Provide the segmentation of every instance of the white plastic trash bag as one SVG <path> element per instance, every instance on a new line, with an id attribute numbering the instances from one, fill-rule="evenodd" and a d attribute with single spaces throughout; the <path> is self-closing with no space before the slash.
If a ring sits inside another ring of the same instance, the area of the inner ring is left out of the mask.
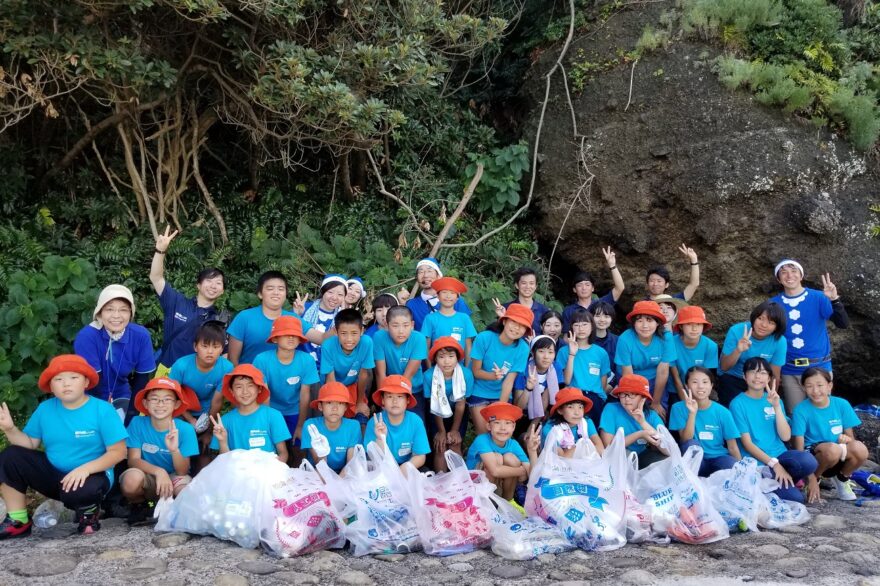
<path id="1" fill-rule="evenodd" d="M 804 505 L 795 501 L 785 500 L 772 492 L 760 494 L 757 522 L 760 527 L 768 529 L 779 529 L 788 526 L 804 524 L 810 520 L 810 514 Z"/>
<path id="2" fill-rule="evenodd" d="M 261 538 L 263 546 L 276 556 L 289 557 L 302 555 L 325 549 L 341 548 L 345 546 L 344 524 L 331 502 L 323 481 L 308 462 L 303 462 L 299 468 L 290 469 L 285 482 L 270 487 L 268 504 L 262 509 Z"/>
<path id="3" fill-rule="evenodd" d="M 356 557 L 371 554 L 406 553 L 420 549 L 419 529 L 411 512 L 411 503 L 405 479 L 392 455 L 371 442 L 369 446 L 370 463 L 366 458 L 362 447 L 357 446 L 354 457 L 345 465 L 343 476 L 338 475 L 322 461 L 317 466 L 317 470 L 325 481 L 331 501 L 346 524 L 345 535 L 349 542 L 351 551 Z M 408 474 L 418 474 L 417 470 L 410 465 Z"/>
<path id="4" fill-rule="evenodd" d="M 491 521 L 491 527 L 493 539 L 491 548 L 493 553 L 509 560 L 529 560 L 546 553 L 557 554 L 572 550 L 576 547 L 565 537 L 560 528 L 535 517 L 525 517 L 515 509 L 506 501 L 492 493 L 490 498 L 496 509 Z"/>
<path id="5" fill-rule="evenodd" d="M 730 469 L 718 470 L 704 480 L 713 504 L 727 523 L 729 531 L 758 531 L 758 519 L 759 507 L 762 496 L 760 478 L 756 461 L 751 458 L 746 458 L 739 461 Z"/>
<path id="6" fill-rule="evenodd" d="M 270 486 L 284 483 L 290 469 L 273 454 L 260 450 L 234 450 L 220 455 L 194 478 L 190 484 L 159 516 L 155 531 L 174 531 L 205 535 L 212 535 L 220 539 L 232 541 L 245 548 L 257 548 L 260 544 L 261 509 L 272 506 L 269 494 Z"/>
<path id="7" fill-rule="evenodd" d="M 697 474 L 702 458 L 702 448 L 693 445 L 683 456 L 677 444 L 664 426 L 658 426 L 661 439 L 661 446 L 669 453 L 668 457 L 649 466 L 639 472 L 635 492 L 636 498 L 649 510 L 655 531 L 662 531 L 675 540 L 689 544 L 709 543 L 730 537 L 726 522 L 712 504 L 705 488 Z"/>
<path id="8" fill-rule="evenodd" d="M 584 550 L 610 551 L 625 546 L 625 490 L 626 466 L 624 441 L 622 431 L 600 457 L 588 438 L 581 438 L 576 443 L 573 458 L 561 458 L 552 446 L 543 450 L 530 475 L 525 506 L 527 514 L 537 516 L 560 528 L 571 543 Z"/>

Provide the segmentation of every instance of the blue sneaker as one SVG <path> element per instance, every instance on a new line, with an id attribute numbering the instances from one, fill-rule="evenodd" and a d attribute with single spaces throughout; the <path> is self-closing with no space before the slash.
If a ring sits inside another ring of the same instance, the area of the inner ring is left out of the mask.
<path id="1" fill-rule="evenodd" d="M 526 499 L 527 487 L 523 484 L 518 484 L 515 490 L 514 499 L 517 504 L 523 507 Z"/>

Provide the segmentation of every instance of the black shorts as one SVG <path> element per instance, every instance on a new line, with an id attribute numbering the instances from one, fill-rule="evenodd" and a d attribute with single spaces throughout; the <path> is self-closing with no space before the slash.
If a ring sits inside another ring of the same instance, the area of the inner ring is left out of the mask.
<path id="1" fill-rule="evenodd" d="M 830 478 L 838 476 L 842 470 L 845 462 L 838 461 L 835 465 L 827 469 L 820 475 L 824 478 Z M 811 454 L 815 456 L 816 450 L 820 444 L 814 444 L 807 449 Z"/>

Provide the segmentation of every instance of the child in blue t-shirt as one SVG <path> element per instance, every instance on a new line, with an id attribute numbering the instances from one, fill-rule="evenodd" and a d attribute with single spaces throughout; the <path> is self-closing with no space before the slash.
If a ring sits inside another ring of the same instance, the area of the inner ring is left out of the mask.
<path id="1" fill-rule="evenodd" d="M 428 425 L 430 437 L 433 443 L 434 472 L 448 471 L 444 454 L 448 448 L 461 456 L 463 439 L 467 425 L 466 412 L 466 401 L 473 391 L 474 379 L 471 370 L 461 363 L 464 355 L 464 350 L 456 339 L 449 336 L 436 338 L 429 353 L 429 360 L 432 365 L 426 372 L 424 378 L 424 395 L 429 407 Z"/>
<path id="2" fill-rule="evenodd" d="M 507 308 L 504 316 L 478 335 L 475 341 L 471 356 L 471 366 L 475 379 L 474 392 L 468 400 L 471 412 L 471 417 L 478 435 L 486 433 L 488 429 L 485 420 L 479 413 L 488 404 L 498 401 L 505 403 L 509 402 L 513 395 L 514 382 L 518 374 L 525 372 L 527 367 L 529 348 L 523 338 L 531 333 L 533 318 L 531 310 L 519 304 L 513 304 Z"/>
<path id="3" fill-rule="evenodd" d="M 651 407 L 662 419 L 666 419 L 666 404 L 665 392 L 670 366 L 676 359 L 675 348 L 671 338 L 663 329 L 666 319 L 657 303 L 649 300 L 637 301 L 633 309 L 627 316 L 627 320 L 632 326 L 619 337 L 615 359 L 622 376 L 628 374 L 637 374 L 648 379 L 652 394 Z"/>
<path id="4" fill-rule="evenodd" d="M 702 447 L 704 455 L 699 471 L 700 476 L 708 476 L 718 470 L 731 468 L 742 458 L 737 441 L 740 437 L 740 433 L 729 410 L 709 398 L 713 388 L 712 373 L 708 368 L 701 366 L 693 366 L 686 373 L 684 379 L 685 387 L 684 400 L 673 404 L 670 411 L 669 430 L 678 432 L 682 452 L 692 445 L 698 445 Z"/>
<path id="5" fill-rule="evenodd" d="M 413 384 L 403 375 L 391 375 L 386 377 L 373 394 L 373 402 L 382 406 L 382 412 L 378 413 L 368 422 L 364 436 L 364 447 L 368 446 L 370 442 L 376 442 L 380 448 L 389 450 L 405 474 L 407 469 L 402 465 L 408 462 L 417 468 L 424 466 L 427 454 L 431 451 L 423 421 L 408 409 L 412 409 L 415 405 L 416 400 L 413 393 Z"/>
<path id="6" fill-rule="evenodd" d="M 177 418 L 187 410 L 182 388 L 177 381 L 169 378 L 154 378 L 135 397 L 135 408 L 147 417 L 134 417 L 128 427 L 128 468 L 119 477 L 121 493 L 134 506 L 129 516 L 130 524 L 146 520 L 146 510 L 145 501 L 155 502 L 160 498 L 174 498 L 190 483 L 190 458 L 199 454 L 199 448 L 194 428 L 188 422 Z"/>
<path id="7" fill-rule="evenodd" d="M 652 400 L 649 383 L 645 377 L 637 374 L 624 374 L 611 394 L 619 399 L 619 402 L 607 403 L 599 424 L 600 436 L 606 448 L 610 445 L 618 429 L 622 429 L 625 435 L 625 444 L 628 451 L 637 454 L 639 469 L 643 468 L 668 456 L 660 446 L 660 436 L 656 428 L 664 423 L 655 411 L 644 409 L 646 403 Z"/>
<path id="8" fill-rule="evenodd" d="M 535 426 L 530 426 L 526 439 L 527 455 L 513 436 L 517 421 L 522 417 L 523 412 L 520 408 L 505 402 L 495 402 L 483 408 L 483 415 L 487 420 L 488 432 L 478 435 L 469 448 L 466 460 L 469 469 L 484 471 L 488 481 L 495 484 L 499 495 L 512 503 L 517 484 L 528 480 L 531 467 L 537 459 L 540 442 L 540 434 Z"/>
<path id="9" fill-rule="evenodd" d="M 320 388 L 317 399 L 311 402 L 311 408 L 319 412 L 320 416 L 308 419 L 304 425 L 305 432 L 302 440 L 302 448 L 307 452 L 309 460 L 315 465 L 322 460 L 337 473 L 341 472 L 347 462 L 354 456 L 355 447 L 362 442 L 361 428 L 357 421 L 345 417 L 346 411 L 354 407 L 349 389 L 339 382 L 329 381 Z"/>
<path id="10" fill-rule="evenodd" d="M 224 397 L 235 407 L 223 416 L 216 416 L 211 419 L 214 437 L 210 447 L 222 453 L 237 449 L 257 449 L 277 454 L 278 460 L 287 464 L 288 456 L 287 442 L 292 437 L 284 418 L 280 412 L 266 404 L 270 398 L 270 391 L 260 370 L 249 364 L 241 364 L 224 377 L 222 391 Z"/>
<path id="11" fill-rule="evenodd" d="M 862 423 L 847 400 L 831 395 L 833 385 L 831 372 L 820 367 L 812 367 L 804 371 L 800 382 L 809 400 L 800 402 L 794 409 L 791 433 L 793 447 L 798 450 L 808 449 L 817 459 L 818 465 L 814 473 L 809 476 L 807 491 L 807 499 L 809 503 L 820 502 L 819 477 L 834 478 L 837 498 L 844 500 L 857 500 L 849 481 L 850 475 L 861 467 L 869 456 L 868 448 L 854 437 L 853 429 Z"/>
<path id="12" fill-rule="evenodd" d="M 605 350 L 593 344 L 595 337 L 595 329 L 592 313 L 580 307 L 571 314 L 571 329 L 566 336 L 567 345 L 561 349 L 557 358 L 557 364 L 564 369 L 565 384 L 581 389 L 591 401 L 593 407 L 589 415 L 594 424 L 598 426 L 607 397 L 605 389 L 607 379 L 611 372 L 609 357 Z"/>
<path id="13" fill-rule="evenodd" d="M 767 467 L 765 473 L 779 481 L 781 487 L 774 492 L 781 498 L 804 503 L 804 495 L 795 485 L 815 472 L 818 464 L 814 456 L 808 452 L 788 449 L 784 443 L 791 439 L 791 428 L 777 390 L 777 380 L 772 378 L 770 364 L 765 358 L 755 356 L 746 360 L 742 367 L 747 388 L 745 392 L 736 396 L 730 404 L 730 410 L 741 434 L 740 443 L 745 453 Z"/>
<path id="14" fill-rule="evenodd" d="M 363 317 L 357 309 L 344 309 L 337 314 L 335 321 L 336 336 L 327 339 L 322 346 L 322 356 L 320 371 L 326 382 L 338 382 L 349 389 L 352 401 L 346 412 L 345 417 L 354 417 L 363 428 L 366 424 L 370 414 L 370 410 L 366 398 L 366 391 L 372 383 L 375 364 L 373 342 L 371 338 L 364 336 Z"/>
<path id="15" fill-rule="evenodd" d="M 428 314 L 422 324 L 421 331 L 430 347 L 437 338 L 448 336 L 456 340 L 464 349 L 463 363 L 469 362 L 472 343 L 477 334 L 476 330 L 470 317 L 467 313 L 456 311 L 455 307 L 460 295 L 467 293 L 467 287 L 460 281 L 451 277 L 442 277 L 433 281 L 432 286 L 438 297 L 438 309 Z"/>
<path id="16" fill-rule="evenodd" d="M 382 293 L 375 298 L 369 306 L 372 311 L 373 320 L 365 331 L 365 335 L 372 339 L 379 330 L 388 330 L 387 321 L 387 312 L 389 308 L 400 304 L 397 297 L 393 294 L 389 293 Z M 369 315 L 369 310 L 366 315 Z"/>
<path id="17" fill-rule="evenodd" d="M 40 403 L 22 430 L 16 428 L 7 403 L 0 404 L 0 427 L 9 445 L 0 455 L 0 490 L 8 512 L 0 525 L 0 540 L 30 535 L 32 525 L 26 509 L 26 492 L 31 489 L 49 498 L 59 500 L 68 508 L 75 510 L 78 533 L 92 533 L 99 529 L 100 504 L 112 485 L 114 466 L 125 458 L 126 431 L 119 416 L 110 403 L 90 396 L 85 392 L 98 384 L 99 375 L 82 357 L 75 355 L 62 355 L 54 357 L 38 379 L 38 389 L 54 396 Z"/>
<path id="18" fill-rule="evenodd" d="M 707 321 L 704 310 L 698 306 L 685 306 L 679 311 L 677 321 L 673 328 L 674 333 L 673 340 L 676 352 L 676 358 L 670 369 L 672 385 L 667 384 L 667 393 L 674 392 L 676 395 L 669 397 L 670 403 L 685 399 L 685 386 L 682 382 L 686 373 L 694 366 L 708 368 L 714 375 L 718 365 L 718 345 L 703 333 L 711 328 L 711 323 Z"/>
<path id="19" fill-rule="evenodd" d="M 555 404 L 560 387 L 564 385 L 563 371 L 555 361 L 556 355 L 556 342 L 548 335 L 543 335 L 534 336 L 530 342 L 530 357 L 525 372 L 518 374 L 514 382 L 514 404 L 527 411 L 529 423 L 540 424 L 550 406 Z"/>
<path id="20" fill-rule="evenodd" d="M 619 336 L 609 330 L 616 316 L 616 310 L 614 304 L 601 301 L 597 301 L 590 306 L 589 311 L 593 316 L 596 333 L 595 339 L 593 343 L 597 346 L 605 350 L 608 355 L 612 371 L 611 375 L 606 382 L 606 392 L 609 391 L 619 376 L 615 362 L 616 350 Z"/>
<path id="21" fill-rule="evenodd" d="M 384 384 L 384 379 L 390 375 L 401 375 L 410 380 L 414 388 L 421 389 L 423 385 L 422 361 L 427 359 L 428 349 L 425 337 L 421 332 L 414 330 L 412 311 L 406 306 L 399 305 L 389 308 L 387 315 L 388 331 L 380 331 L 373 337 L 376 383 L 378 387 Z M 424 422 L 425 414 L 425 407 L 423 393 L 416 393 L 415 402 L 409 409 Z"/>
<path id="22" fill-rule="evenodd" d="M 593 444 L 600 455 L 604 452 L 604 445 L 592 420 L 586 416 L 593 407 L 592 401 L 586 397 L 583 391 L 574 387 L 568 387 L 557 394 L 557 402 L 550 411 L 550 417 L 541 429 L 541 443 L 544 449 L 556 449 L 558 454 L 563 457 L 574 457 L 575 442 L 582 438 L 588 438 Z"/>

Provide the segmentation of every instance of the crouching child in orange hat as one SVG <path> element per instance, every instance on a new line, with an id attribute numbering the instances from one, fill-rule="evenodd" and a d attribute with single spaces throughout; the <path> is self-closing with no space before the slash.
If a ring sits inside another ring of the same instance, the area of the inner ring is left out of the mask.
<path id="1" fill-rule="evenodd" d="M 413 394 L 413 386 L 409 378 L 402 375 L 390 375 L 385 378 L 373 395 L 373 401 L 382 407 L 382 411 L 378 413 L 368 422 L 364 436 L 364 445 L 368 446 L 370 442 L 376 442 L 381 449 L 388 450 L 406 474 L 406 468 L 402 465 L 408 462 L 418 469 L 425 465 L 427 455 L 431 451 L 425 426 L 420 417 L 409 410 L 416 406 L 416 400 Z"/>
<path id="2" fill-rule="evenodd" d="M 38 388 L 54 396 L 39 405 L 22 430 L 17 429 L 7 404 L 0 405 L 0 427 L 10 446 L 0 454 L 0 493 L 9 511 L 0 525 L 0 540 L 29 535 L 32 527 L 26 508 L 26 491 L 31 488 L 49 498 L 59 500 L 68 508 L 75 510 L 79 533 L 92 533 L 99 529 L 100 504 L 112 485 L 114 466 L 125 458 L 125 441 L 127 434 L 120 418 L 111 404 L 90 396 L 85 392 L 98 384 L 99 375 L 82 357 L 75 355 L 61 355 L 52 359 L 38 380 Z"/>
<path id="3" fill-rule="evenodd" d="M 305 421 L 301 447 L 306 451 L 311 464 L 316 464 L 323 459 L 327 465 L 339 474 L 347 462 L 353 457 L 355 448 L 362 440 L 361 427 L 358 421 L 344 417 L 346 413 L 355 406 L 355 400 L 348 387 L 339 382 L 332 381 L 325 384 L 320 388 L 317 399 L 310 403 L 311 409 L 319 411 L 322 416 L 311 418 Z"/>
<path id="4" fill-rule="evenodd" d="M 605 446 L 609 446 L 618 429 L 623 429 L 627 451 L 637 453 L 639 469 L 643 468 L 668 456 L 660 446 L 660 437 L 656 428 L 664 423 L 656 412 L 645 407 L 653 398 L 647 378 L 636 374 L 626 374 L 621 377 L 618 386 L 610 393 L 619 399 L 620 403 L 608 403 L 603 411 L 600 422 L 600 435 Z"/>
<path id="5" fill-rule="evenodd" d="M 525 439 L 528 456 L 513 436 L 517 422 L 523 415 L 523 411 L 519 407 L 503 402 L 495 402 L 483 408 L 482 415 L 486 420 L 489 431 L 476 437 L 468 450 L 466 461 L 469 469 L 484 470 L 488 480 L 496 484 L 498 493 L 506 500 L 512 501 L 517 483 L 527 481 L 531 465 L 537 460 L 540 441 L 540 434 L 535 426 L 530 427 Z"/>
<path id="6" fill-rule="evenodd" d="M 288 455 L 287 442 L 292 436 L 281 412 L 265 404 L 269 400 L 270 392 L 261 372 L 251 364 L 240 364 L 223 378 L 222 394 L 235 408 L 222 416 L 212 417 L 213 431 L 214 437 L 210 448 L 219 450 L 220 454 L 237 449 L 257 449 L 276 454 L 281 462 L 287 463 Z"/>
<path id="7" fill-rule="evenodd" d="M 133 505 L 128 520 L 131 525 L 145 521 L 148 511 L 147 502 L 155 502 L 159 498 L 176 497 L 190 482 L 190 458 L 199 455 L 199 446 L 194 427 L 180 417 L 188 408 L 181 385 L 173 379 L 162 377 L 150 380 L 135 398 L 135 407 L 141 413 L 149 417 L 134 417 L 128 427 L 128 468 L 120 476 L 120 488 L 124 497 Z"/>

